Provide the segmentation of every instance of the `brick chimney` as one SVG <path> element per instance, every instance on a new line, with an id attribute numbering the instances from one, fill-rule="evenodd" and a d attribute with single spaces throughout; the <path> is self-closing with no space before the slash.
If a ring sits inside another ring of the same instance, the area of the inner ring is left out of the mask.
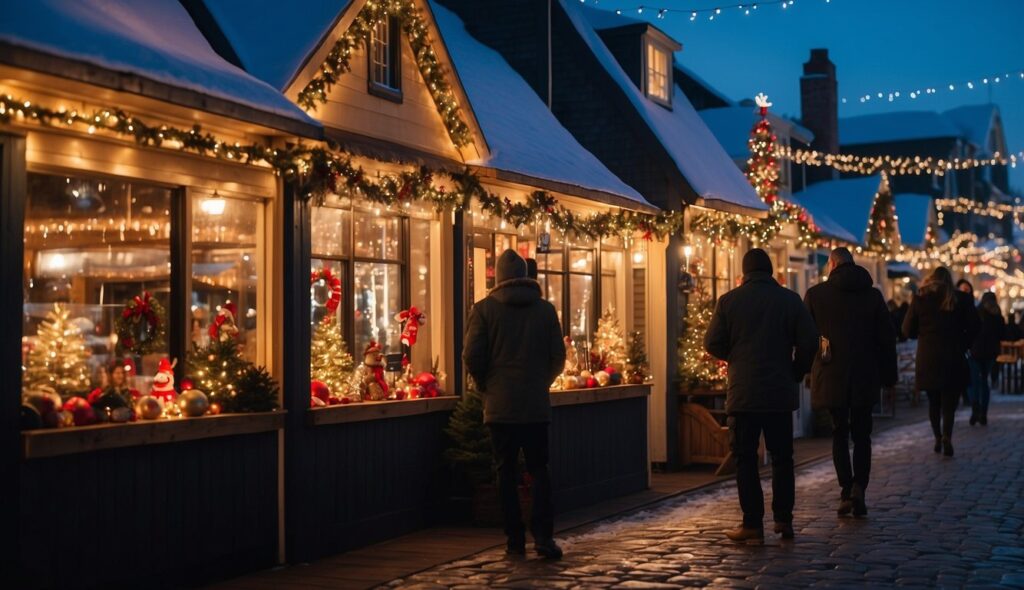
<path id="1" fill-rule="evenodd" d="M 815 135 L 811 147 L 819 151 L 831 153 L 839 153 L 838 106 L 837 79 L 835 65 L 830 61 L 827 49 L 812 49 L 809 61 L 803 64 L 803 74 L 800 80 L 801 98 L 801 123 Z M 829 167 L 808 167 L 807 172 L 808 183 L 837 178 L 837 173 Z"/>

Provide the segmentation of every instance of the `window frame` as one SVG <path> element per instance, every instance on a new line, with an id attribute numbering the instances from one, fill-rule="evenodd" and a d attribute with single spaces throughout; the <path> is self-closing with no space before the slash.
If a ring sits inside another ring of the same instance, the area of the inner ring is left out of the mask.
<path id="1" fill-rule="evenodd" d="M 385 67 L 386 75 L 388 79 L 385 83 L 376 79 L 377 64 L 375 62 L 376 42 L 375 38 L 376 26 L 370 28 L 366 41 L 367 81 L 369 93 L 373 96 L 401 104 L 403 100 L 402 83 L 402 51 L 401 38 L 402 32 L 397 17 L 389 16 L 385 22 L 388 35 L 386 51 L 389 63 Z"/>
<path id="2" fill-rule="evenodd" d="M 667 108 L 672 109 L 673 81 L 673 61 L 671 48 L 653 38 L 649 35 L 645 35 L 643 43 L 643 88 L 645 96 L 655 102 Z M 663 97 L 653 93 L 651 85 L 652 65 L 649 57 L 652 50 L 655 52 L 659 52 L 665 56 L 666 71 L 664 75 L 666 96 Z"/>

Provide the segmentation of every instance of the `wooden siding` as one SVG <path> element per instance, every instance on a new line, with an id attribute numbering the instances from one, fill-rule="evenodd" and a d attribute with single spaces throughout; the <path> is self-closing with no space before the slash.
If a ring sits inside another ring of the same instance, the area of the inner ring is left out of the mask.
<path id="1" fill-rule="evenodd" d="M 551 468 L 556 512 L 561 512 L 645 489 L 648 485 L 647 428 L 647 397 L 632 398 L 589 404 L 558 406 L 553 409 L 551 428 Z"/>
<path id="2" fill-rule="evenodd" d="M 409 42 L 402 34 L 402 64 L 402 98 L 401 103 L 371 95 L 368 91 L 368 67 L 365 46 L 354 53 L 351 60 L 351 71 L 343 75 L 329 95 L 327 103 L 319 106 L 313 114 L 327 126 L 414 148 L 460 161 L 462 157 L 452 143 L 415 61 Z"/>
<path id="3" fill-rule="evenodd" d="M 275 565 L 277 550 L 277 471 L 278 433 L 272 432 L 186 442 L 116 449 L 22 462 L 21 468 L 20 553 L 21 570 L 18 587 L 107 587 L 130 584 L 135 587 L 167 587 L 206 581 Z"/>

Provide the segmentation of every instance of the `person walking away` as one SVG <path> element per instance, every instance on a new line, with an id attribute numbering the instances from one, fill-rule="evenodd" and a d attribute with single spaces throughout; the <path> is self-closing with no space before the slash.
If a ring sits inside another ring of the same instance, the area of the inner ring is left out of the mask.
<path id="1" fill-rule="evenodd" d="M 527 263 L 513 250 L 505 250 L 496 262 L 496 285 L 487 296 L 472 307 L 465 335 L 463 357 L 467 370 L 481 395 L 484 406 L 484 421 L 489 427 L 498 475 L 499 494 L 507 539 L 506 552 L 511 555 L 525 555 L 525 533 L 518 496 L 518 457 L 522 449 L 527 470 L 532 478 L 532 506 L 531 529 L 537 554 L 555 560 L 563 555 L 553 536 L 554 520 L 549 462 L 550 385 L 564 368 L 565 356 L 561 327 L 554 306 L 542 298 L 539 283 L 527 276 Z"/>
<path id="2" fill-rule="evenodd" d="M 894 386 L 897 380 L 896 332 L 891 315 L 894 302 L 887 306 L 880 291 L 874 287 L 871 276 L 864 268 L 856 265 L 848 248 L 837 248 L 830 253 L 828 281 L 809 288 L 805 296 L 805 302 L 820 334 L 820 346 L 814 358 L 811 374 L 812 407 L 816 410 L 829 410 L 833 427 L 833 460 L 841 494 L 837 514 L 842 515 L 866 516 L 865 492 L 870 478 L 872 419 L 873 406 L 880 402 L 880 388 Z M 852 436 L 853 455 L 852 466 L 849 445 Z"/>
<path id="3" fill-rule="evenodd" d="M 934 451 L 953 457 L 952 435 L 954 419 L 959 397 L 969 383 L 969 370 L 965 355 L 980 331 L 980 321 L 970 294 L 954 289 L 952 277 L 948 269 L 940 266 L 934 269 L 924 281 L 918 293 L 913 299 L 902 329 L 906 337 L 918 340 L 915 373 L 917 389 L 927 392 L 929 403 L 929 416 L 935 440 Z"/>
<path id="4" fill-rule="evenodd" d="M 996 359 L 1000 353 L 1005 324 L 995 294 L 991 292 L 985 292 L 982 296 L 978 310 L 980 325 L 980 332 L 971 348 L 969 363 L 971 371 L 971 393 L 972 411 L 969 423 L 972 426 L 976 424 L 987 425 L 987 415 L 990 398 L 990 380 Z"/>
<path id="5" fill-rule="evenodd" d="M 975 302 L 973 285 L 965 279 L 961 278 L 956 283 L 956 289 L 961 292 L 969 294 L 971 297 L 971 302 L 973 306 Z M 969 379 L 967 387 L 963 391 L 962 396 L 965 405 L 972 405 L 972 395 L 973 379 Z"/>
<path id="6" fill-rule="evenodd" d="M 1020 340 L 1024 337 L 1017 321 L 1016 314 L 1011 310 L 1007 315 L 1007 320 L 1006 324 L 1005 337 L 1006 340 L 1015 342 Z"/>
<path id="7" fill-rule="evenodd" d="M 772 461 L 772 475 L 774 531 L 789 540 L 794 536 L 792 523 L 795 498 L 792 412 L 799 407 L 798 384 L 809 369 L 818 344 L 818 336 L 811 317 L 797 294 L 779 285 L 774 278 L 771 260 L 763 249 L 752 249 L 744 255 L 742 264 L 743 278 L 741 286 L 726 293 L 718 301 L 704 339 L 705 350 L 715 357 L 728 362 L 728 383 L 726 406 L 732 451 L 736 461 L 736 479 L 743 519 L 741 527 L 725 532 L 732 541 L 763 541 L 764 500 L 760 482 L 757 453 L 762 432 Z"/>

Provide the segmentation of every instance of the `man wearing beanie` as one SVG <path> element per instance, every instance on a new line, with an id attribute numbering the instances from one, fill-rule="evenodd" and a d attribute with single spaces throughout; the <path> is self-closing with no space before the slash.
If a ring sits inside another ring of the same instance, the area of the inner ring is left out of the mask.
<path id="1" fill-rule="evenodd" d="M 742 527 L 725 533 L 733 541 L 764 541 L 764 502 L 758 467 L 757 452 L 762 431 L 772 462 L 772 478 L 774 531 L 789 540 L 794 536 L 792 523 L 795 498 L 792 413 L 799 405 L 798 385 L 810 368 L 818 346 L 818 335 L 811 316 L 797 294 L 779 285 L 774 278 L 771 260 L 764 250 L 754 248 L 745 254 L 742 265 L 743 279 L 742 285 L 720 297 L 705 337 L 705 350 L 715 357 L 728 362 L 728 388 L 726 402 L 731 445 L 737 468 L 736 479 L 743 520 Z"/>
<path id="2" fill-rule="evenodd" d="M 525 533 L 518 497 L 518 456 L 522 448 L 527 470 L 533 478 L 532 490 L 533 494 L 531 529 L 537 554 L 547 558 L 559 558 L 563 553 L 553 539 L 554 520 L 548 464 L 549 448 L 548 428 L 551 418 L 549 391 L 551 384 L 564 368 L 565 354 L 561 328 L 555 308 L 542 297 L 539 283 L 528 275 L 528 264 L 513 250 L 505 250 L 496 263 L 496 285 L 485 298 L 477 302 L 471 310 L 464 341 L 463 360 L 484 403 L 484 421 L 489 427 L 498 474 L 498 485 L 507 539 L 506 552 L 511 555 L 525 555 Z"/>

